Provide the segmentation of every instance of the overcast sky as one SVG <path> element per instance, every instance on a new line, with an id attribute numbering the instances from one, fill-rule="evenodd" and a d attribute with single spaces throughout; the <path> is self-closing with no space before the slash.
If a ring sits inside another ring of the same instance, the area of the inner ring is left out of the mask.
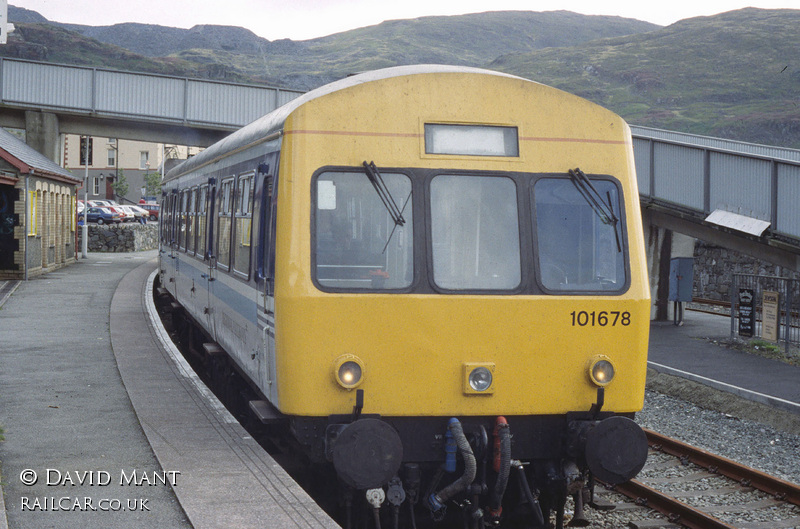
<path id="1" fill-rule="evenodd" d="M 186 28 L 201 24 L 218 24 L 244 27 L 269 40 L 285 38 L 304 40 L 380 23 L 385 20 L 414 18 L 432 15 L 447 15 L 506 10 L 547 11 L 561 9 L 586 14 L 613 15 L 638 19 L 662 25 L 668 25 L 681 19 L 715 14 L 745 7 L 798 9 L 798 0 L 575 0 L 290 0 L 13 0 L 8 0 L 11 5 L 36 11 L 51 21 L 92 25 L 109 25 L 126 22 L 134 22 Z"/>

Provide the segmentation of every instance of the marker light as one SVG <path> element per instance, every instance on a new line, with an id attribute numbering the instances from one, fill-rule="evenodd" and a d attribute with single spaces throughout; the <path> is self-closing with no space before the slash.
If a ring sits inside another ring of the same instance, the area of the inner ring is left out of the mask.
<path id="1" fill-rule="evenodd" d="M 589 376 L 593 383 L 599 386 L 607 386 L 613 379 L 615 374 L 615 370 L 613 365 L 607 357 L 601 355 L 594 358 L 591 363 L 589 371 Z"/>
<path id="2" fill-rule="evenodd" d="M 488 363 L 466 363 L 464 366 L 464 374 L 465 376 L 463 389 L 464 393 L 471 394 L 488 394 L 492 393 L 492 389 L 494 364 Z"/>
<path id="3" fill-rule="evenodd" d="M 347 389 L 352 389 L 358 386 L 362 382 L 363 376 L 363 362 L 357 357 L 353 355 L 343 355 L 336 360 L 335 365 L 335 377 L 337 382 L 343 387 Z"/>

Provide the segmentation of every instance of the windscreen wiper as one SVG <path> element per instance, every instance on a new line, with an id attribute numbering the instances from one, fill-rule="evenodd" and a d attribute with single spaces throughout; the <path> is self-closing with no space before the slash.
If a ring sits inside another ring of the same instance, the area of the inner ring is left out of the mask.
<path id="1" fill-rule="evenodd" d="M 364 161 L 363 164 L 367 176 L 390 215 L 396 226 L 402 226 L 406 223 L 401 211 L 388 189 L 374 162 L 369 162 Z"/>
<path id="2" fill-rule="evenodd" d="M 619 219 L 614 212 L 610 193 L 606 193 L 607 197 L 607 205 L 603 200 L 602 196 L 593 185 L 585 173 L 578 168 L 574 170 L 570 169 L 569 173 L 572 183 L 581 194 L 592 209 L 600 218 L 603 223 L 613 226 L 618 252 L 622 252 L 622 248 L 619 231 Z"/>

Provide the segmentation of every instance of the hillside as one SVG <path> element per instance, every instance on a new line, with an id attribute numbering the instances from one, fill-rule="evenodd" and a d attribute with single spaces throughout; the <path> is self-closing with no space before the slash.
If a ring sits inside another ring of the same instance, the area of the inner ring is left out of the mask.
<path id="1" fill-rule="evenodd" d="M 174 66 L 181 75 L 194 69 L 202 76 L 213 76 L 209 70 L 227 80 L 244 79 L 297 89 L 309 89 L 356 72 L 394 65 L 432 62 L 467 65 L 483 65 L 503 54 L 525 52 L 551 46 L 570 46 L 595 39 L 635 34 L 653 30 L 660 26 L 636 20 L 617 17 L 590 16 L 567 12 L 497 12 L 447 17 L 426 17 L 409 20 L 397 20 L 306 41 L 279 40 L 268 41 L 243 28 L 205 25 L 186 29 L 132 23 L 93 27 L 48 21 L 35 12 L 9 6 L 9 20 L 16 23 L 19 29 L 17 35 L 12 34 L 16 55 L 0 48 L 0 54 L 48 61 L 95 65 L 107 59 L 99 50 L 97 61 L 86 50 L 103 43 L 138 54 L 137 70 L 152 61 L 145 71 L 162 71 Z M 53 31 L 54 42 L 48 42 L 47 26 L 74 33 L 72 47 L 84 49 L 79 57 L 72 57 L 64 47 L 64 34 Z"/>
<path id="2" fill-rule="evenodd" d="M 98 27 L 66 25 L 48 21 L 36 13 L 9 6 L 9 18 L 19 29 L 10 36 L 9 45 L 0 48 L 0 56 L 255 83 L 306 90 L 359 71 L 411 63 L 442 63 L 485 67 L 515 74 L 572 92 L 614 110 L 631 123 L 769 144 L 800 148 L 800 32 L 800 10 L 743 9 L 714 16 L 686 19 L 664 28 L 632 19 L 588 16 L 567 12 L 500 12 L 392 21 L 308 41 L 267 41 L 245 29 L 220 26 L 197 26 L 188 30 L 139 24 Z"/>
<path id="3" fill-rule="evenodd" d="M 762 10 L 750 8 L 714 16 L 687 19 L 657 31 L 623 38 L 601 40 L 561 50 L 548 49 L 503 56 L 490 63 L 488 67 L 545 83 L 590 99 L 617 112 L 630 122 L 636 124 L 777 145 L 800 147 L 800 36 L 796 30 L 800 23 L 800 10 Z"/>

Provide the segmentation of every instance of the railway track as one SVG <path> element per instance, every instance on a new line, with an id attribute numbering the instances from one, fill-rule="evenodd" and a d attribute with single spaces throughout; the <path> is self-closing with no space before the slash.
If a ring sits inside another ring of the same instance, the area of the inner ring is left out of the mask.
<path id="1" fill-rule="evenodd" d="M 610 489 L 632 499 L 637 504 L 662 513 L 667 521 L 647 520 L 629 522 L 628 526 L 643 529 L 647 527 L 685 527 L 694 529 L 785 529 L 800 527 L 800 485 L 788 482 L 646 429 L 651 451 L 647 465 L 637 479 Z"/>

